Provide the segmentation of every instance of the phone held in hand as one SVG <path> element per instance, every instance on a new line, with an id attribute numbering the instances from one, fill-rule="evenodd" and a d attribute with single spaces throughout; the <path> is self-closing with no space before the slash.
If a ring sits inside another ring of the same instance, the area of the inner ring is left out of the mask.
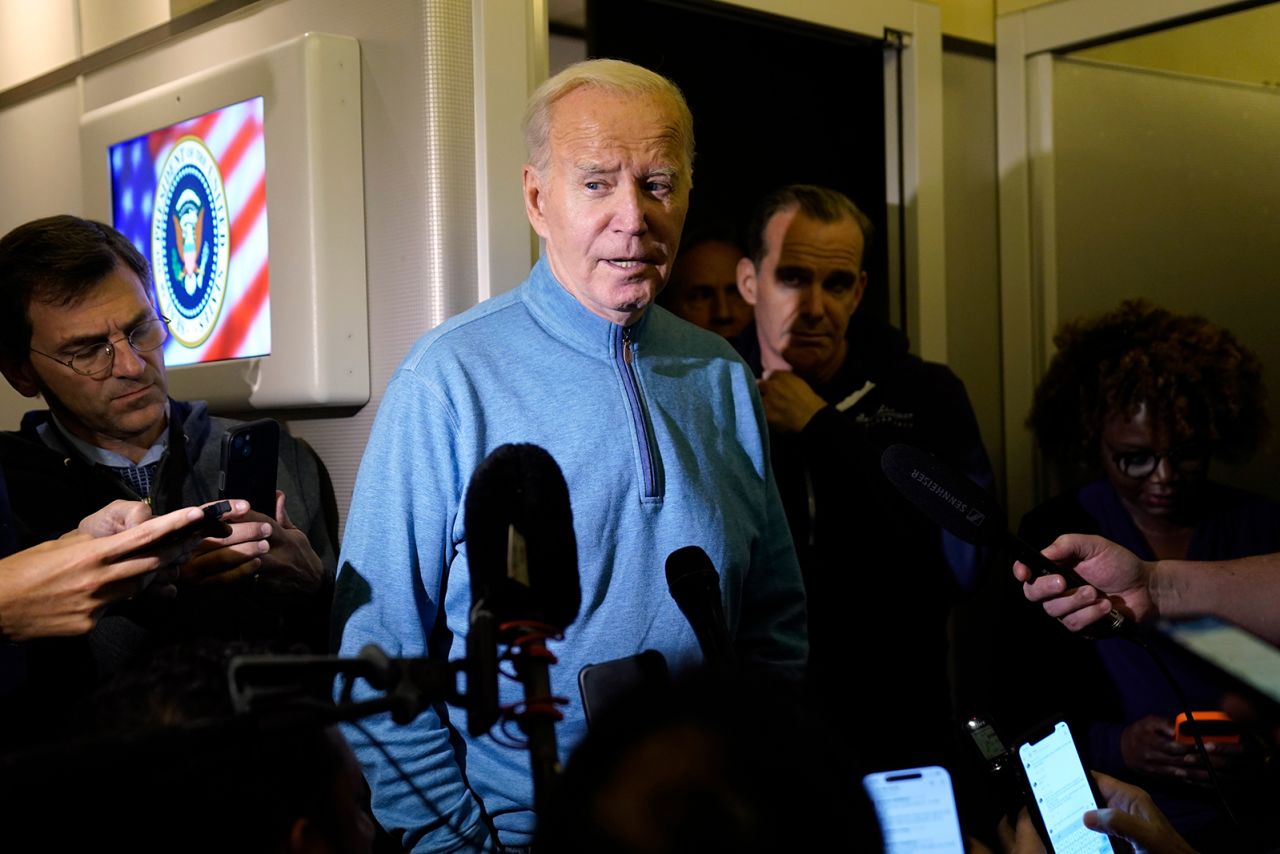
<path id="1" fill-rule="evenodd" d="M 1224 712 L 1213 710 L 1206 711 L 1193 711 L 1190 719 L 1184 711 L 1176 717 L 1174 741 L 1180 744 L 1195 744 L 1195 734 L 1200 734 L 1203 743 L 1239 744 L 1241 739 L 1241 727 Z"/>
<path id="2" fill-rule="evenodd" d="M 133 554 L 152 554 L 209 537 L 223 537 L 230 533 L 230 529 L 226 522 L 221 521 L 221 517 L 232 510 L 229 501 L 222 500 L 208 505 L 202 509 L 202 517 L 160 537 L 137 550 Z"/>
<path id="3" fill-rule="evenodd" d="M 276 501 L 275 497 L 280 428 L 278 423 L 272 419 L 260 419 L 236 425 L 227 430 L 222 439 L 219 486 L 221 498 L 247 500 L 255 512 L 274 518 Z"/>
<path id="4" fill-rule="evenodd" d="M 1016 752 L 1025 780 L 1031 815 L 1050 854 L 1117 854 L 1110 837 L 1086 828 L 1082 819 L 1084 812 L 1103 806 L 1094 778 L 1086 771 L 1073 735 L 1067 723 L 1062 720 L 1053 720 L 1036 728 L 1019 740 Z"/>
<path id="5" fill-rule="evenodd" d="M 950 774 L 939 765 L 869 773 L 863 779 L 863 787 L 873 803 L 881 829 L 886 854 L 907 854 L 918 851 L 963 853 L 965 849 Z"/>

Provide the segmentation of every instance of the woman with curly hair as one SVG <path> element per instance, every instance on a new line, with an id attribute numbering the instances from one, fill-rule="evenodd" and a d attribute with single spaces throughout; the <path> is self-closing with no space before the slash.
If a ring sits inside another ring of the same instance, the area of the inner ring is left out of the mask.
<path id="1" fill-rule="evenodd" d="M 1255 453 L 1268 431 L 1260 362 L 1229 333 L 1201 317 L 1176 314 L 1143 301 L 1127 301 L 1111 313 L 1066 324 L 1055 338 L 1058 350 L 1036 392 L 1030 423 L 1043 451 L 1067 473 L 1095 477 L 1036 508 L 1023 519 L 1021 536 L 1039 548 L 1066 532 L 1101 534 L 1147 559 L 1219 560 L 1280 551 L 1280 506 L 1264 498 L 1208 480 L 1211 458 L 1245 461 Z M 1147 787 L 1177 828 L 1201 850 L 1245 850 L 1233 839 L 1195 747 L 1174 741 L 1174 719 L 1184 708 L 1146 651 L 1121 638 L 1082 644 L 1057 637 L 1045 641 L 1058 652 L 1050 682 L 1040 686 L 1040 704 L 1031 717 L 1069 709 L 1088 742 L 1092 767 Z M 1219 710 L 1232 702 L 1226 678 L 1171 647 L 1160 651 L 1195 710 Z M 1240 746 L 1216 745 L 1215 767 L 1227 781 L 1246 779 L 1257 790 L 1263 765 L 1261 748 L 1247 740 Z M 1023 628 L 1039 637 L 1057 628 L 1039 614 L 1025 618 Z M 1046 649 L 1023 635 L 1018 644 L 1033 647 L 1040 662 Z"/>
<path id="2" fill-rule="evenodd" d="M 1105 477 L 1077 492 L 1075 499 L 1104 525 L 1107 518 L 1145 540 L 1144 551 L 1154 558 L 1189 558 L 1197 527 L 1225 512 L 1234 517 L 1236 504 L 1247 496 L 1212 486 L 1206 479 L 1210 456 L 1239 462 L 1251 458 L 1268 431 L 1261 366 L 1256 357 L 1237 342 L 1231 333 L 1198 316 L 1178 315 L 1140 300 L 1125 302 L 1112 313 L 1067 324 L 1054 339 L 1059 349 L 1037 390 L 1029 422 L 1045 454 L 1060 465 L 1086 472 L 1100 468 Z M 1114 518 L 1117 501 L 1127 517 Z"/>

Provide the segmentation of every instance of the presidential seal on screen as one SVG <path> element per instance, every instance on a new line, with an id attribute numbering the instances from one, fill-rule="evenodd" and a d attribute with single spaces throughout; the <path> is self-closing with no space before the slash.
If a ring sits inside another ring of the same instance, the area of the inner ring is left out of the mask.
<path id="1" fill-rule="evenodd" d="M 217 162 L 201 138 L 189 136 L 179 139 L 166 158 L 158 174 L 151 229 L 151 259 L 160 313 L 168 319 L 173 338 L 187 348 L 195 348 L 206 341 L 216 325 L 225 301 L 229 250 L 229 217 L 223 183 Z"/>

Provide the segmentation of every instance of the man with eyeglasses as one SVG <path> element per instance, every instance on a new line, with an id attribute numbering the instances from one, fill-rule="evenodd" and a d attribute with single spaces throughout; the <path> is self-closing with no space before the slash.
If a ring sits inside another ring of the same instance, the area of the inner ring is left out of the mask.
<path id="1" fill-rule="evenodd" d="M 19 547 L 56 538 L 114 499 L 145 500 L 156 514 L 217 499 L 221 436 L 234 422 L 210 416 L 204 403 L 170 400 L 161 348 L 169 332 L 154 306 L 148 263 L 129 241 L 107 225 L 71 216 L 55 216 L 23 224 L 0 240 L 0 370 L 15 389 L 27 397 L 43 396 L 49 409 L 27 413 L 18 432 L 0 434 L 0 462 L 9 487 Z M 333 519 L 324 511 L 321 469 L 313 451 L 284 436 L 280 445 L 276 518 L 250 512 L 235 515 L 230 537 L 207 541 L 181 569 L 177 597 L 170 601 L 153 594 L 108 609 L 75 662 L 82 685 L 109 671 L 155 639 L 176 633 L 322 642 L 336 555 Z"/>

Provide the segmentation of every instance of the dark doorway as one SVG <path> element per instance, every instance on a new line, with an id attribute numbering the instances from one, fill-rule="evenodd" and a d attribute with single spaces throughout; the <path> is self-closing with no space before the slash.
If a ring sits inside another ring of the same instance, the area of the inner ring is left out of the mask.
<path id="1" fill-rule="evenodd" d="M 879 40 L 714 3 L 665 0 L 587 0 L 587 55 L 626 59 L 668 76 L 682 88 L 694 117 L 697 146 L 694 187 L 686 233 L 727 223 L 738 230 L 756 202 L 771 189 L 796 181 L 826 185 L 846 193 L 867 213 L 881 233 L 865 262 L 870 282 L 859 312 L 888 321 L 890 300 L 885 230 L 887 225 L 884 78 L 884 43 Z"/>

